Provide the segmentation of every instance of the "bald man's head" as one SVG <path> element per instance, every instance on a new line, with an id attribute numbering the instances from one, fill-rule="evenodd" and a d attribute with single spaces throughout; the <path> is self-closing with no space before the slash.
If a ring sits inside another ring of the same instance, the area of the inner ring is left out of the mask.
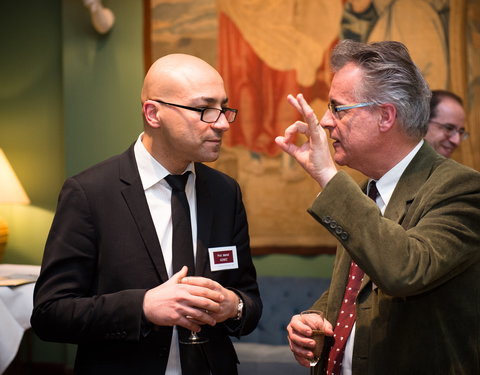
<path id="1" fill-rule="evenodd" d="M 146 99 L 159 98 L 171 98 L 173 94 L 176 98 L 182 98 L 197 88 L 199 89 L 204 85 L 216 84 L 223 86 L 223 81 L 220 75 L 213 67 L 203 60 L 194 56 L 183 54 L 169 54 L 155 61 L 150 68 L 144 80 L 141 96 L 142 104 Z"/>
<path id="2" fill-rule="evenodd" d="M 183 54 L 172 54 L 161 58 L 152 65 L 145 78 L 141 95 L 144 126 L 144 132 L 142 136 L 142 142 L 149 153 L 159 162 L 172 173 L 177 174 L 182 173 L 190 162 L 211 162 L 218 158 L 220 151 L 223 133 L 230 129 L 229 119 L 233 122 L 236 111 L 226 107 L 228 100 L 225 90 L 223 80 L 218 72 L 206 62 L 196 57 Z"/>

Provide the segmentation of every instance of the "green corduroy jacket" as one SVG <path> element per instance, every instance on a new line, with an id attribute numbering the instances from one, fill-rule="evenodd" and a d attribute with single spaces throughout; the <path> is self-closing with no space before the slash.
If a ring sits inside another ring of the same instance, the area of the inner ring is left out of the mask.
<path id="1" fill-rule="evenodd" d="M 326 312 L 327 319 L 334 325 L 337 320 L 352 258 L 366 273 L 357 300 L 357 319 L 352 364 L 353 375 L 418 374 L 447 375 L 480 374 L 480 173 L 439 155 L 425 143 L 401 176 L 383 216 L 375 204 L 347 174 L 340 171 L 328 184 L 309 209 L 310 214 L 332 233 L 339 240 L 330 289 L 311 307 Z M 321 363 L 317 367 L 317 374 L 323 374 L 329 347 L 327 343 Z"/>

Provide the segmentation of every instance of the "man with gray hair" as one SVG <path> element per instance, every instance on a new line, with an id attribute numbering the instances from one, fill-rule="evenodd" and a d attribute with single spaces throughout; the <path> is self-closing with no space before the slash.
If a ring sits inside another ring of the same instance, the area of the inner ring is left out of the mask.
<path id="1" fill-rule="evenodd" d="M 288 126 L 284 135 L 275 138 L 279 147 L 297 160 L 319 185 L 322 190 L 307 211 L 339 240 L 330 288 L 312 305 L 311 310 L 324 312 L 324 317 L 311 318 L 316 314 L 294 315 L 287 329 L 291 349 L 298 362 L 306 367 L 315 363 L 313 329 L 320 329 L 327 338 L 315 370 L 317 374 L 469 374 L 480 373 L 480 282 L 480 173 L 440 156 L 423 140 L 428 126 L 430 90 L 404 45 L 398 42 L 387 41 L 369 44 L 343 40 L 335 48 L 331 58 L 334 74 L 330 89 L 328 109 L 319 121 L 301 94 L 287 98 L 305 119 Z M 337 169 L 335 162 L 362 172 L 369 178 L 359 187 L 348 174 Z M 334 156 L 330 155 L 326 129 L 333 140 Z M 302 146 L 295 142 L 298 134 L 304 134 L 308 139 Z"/>

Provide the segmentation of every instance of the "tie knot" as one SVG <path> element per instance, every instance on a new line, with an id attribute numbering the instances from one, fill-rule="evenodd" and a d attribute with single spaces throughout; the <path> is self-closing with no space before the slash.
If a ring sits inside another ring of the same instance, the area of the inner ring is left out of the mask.
<path id="1" fill-rule="evenodd" d="M 188 178 L 190 172 L 186 172 L 185 174 L 179 175 L 169 175 L 164 178 L 171 187 L 173 191 L 185 191 L 185 188 Z"/>
<path id="2" fill-rule="evenodd" d="M 376 186 L 376 182 L 375 180 L 371 180 L 369 184 L 368 192 L 368 196 L 374 201 L 376 201 L 376 199 L 379 194 L 379 193 Z"/>

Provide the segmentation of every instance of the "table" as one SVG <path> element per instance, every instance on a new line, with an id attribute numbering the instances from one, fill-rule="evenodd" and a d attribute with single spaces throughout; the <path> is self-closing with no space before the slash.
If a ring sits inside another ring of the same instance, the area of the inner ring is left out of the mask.
<path id="1" fill-rule="evenodd" d="M 15 357 L 20 345 L 25 330 L 30 329 L 30 318 L 33 307 L 33 297 L 34 283 L 15 286 L 0 286 L 0 375 L 4 372 L 11 362 Z M 40 271 L 40 266 L 26 265 L 0 264 L 0 276 L 21 275 L 31 275 L 37 278 Z"/>

